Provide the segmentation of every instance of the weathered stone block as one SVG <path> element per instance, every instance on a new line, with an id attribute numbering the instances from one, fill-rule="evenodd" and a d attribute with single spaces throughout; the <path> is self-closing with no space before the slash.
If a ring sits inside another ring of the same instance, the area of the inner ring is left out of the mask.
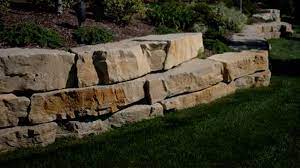
<path id="1" fill-rule="evenodd" d="M 36 146 L 45 146 L 47 145 L 55 142 L 57 125 L 56 123 L 45 123 L 47 124 L 43 124 L 34 126 L 27 126 L 17 127 L 2 129 L 0 131 L 0 152 L 4 152 L 12 150 L 19 148 L 33 147 Z"/>
<path id="2" fill-rule="evenodd" d="M 154 35 L 124 40 L 119 42 L 72 48 L 71 52 L 78 54 L 77 68 L 77 72 L 79 87 L 90 86 L 94 85 L 98 83 L 103 84 L 111 84 L 131 80 L 137 78 L 154 71 L 166 70 L 178 65 L 193 58 L 197 57 L 199 53 L 204 51 L 201 33 L 183 33 L 179 34 L 159 35 Z"/>
<path id="3" fill-rule="evenodd" d="M 281 21 L 280 14 L 280 10 L 276 9 L 265 9 L 258 11 L 259 13 L 253 15 L 252 17 L 258 21 L 261 22 L 270 22 L 274 21 L 279 22 Z"/>
<path id="4" fill-rule="evenodd" d="M 94 86 L 98 84 L 99 82 L 98 74 L 97 73 L 94 66 L 92 56 L 83 54 L 84 55 L 78 55 L 78 59 L 76 64 L 77 72 L 78 87 L 83 87 Z"/>
<path id="5" fill-rule="evenodd" d="M 163 109 L 161 105 L 160 104 L 156 104 L 154 105 L 135 105 L 120 111 L 112 115 L 106 122 L 113 127 L 120 127 L 124 125 L 133 123 L 141 121 L 146 119 L 150 119 L 154 117 L 163 116 Z"/>
<path id="6" fill-rule="evenodd" d="M 69 74 L 72 73 L 72 67 L 74 63 L 74 54 L 69 53 L 64 51 L 43 49 L 31 49 L 11 48 L 9 49 L 0 49 L 0 93 L 8 93 L 18 91 L 47 91 L 65 88 L 73 84 Z"/>
<path id="7" fill-rule="evenodd" d="M 204 52 L 204 49 L 202 37 L 202 33 L 178 33 L 178 34 L 156 35 L 151 35 L 143 37 L 136 38 L 133 40 L 137 41 L 148 42 L 162 42 L 167 43 L 166 53 L 167 52 L 166 58 L 164 64 L 164 69 L 167 70 L 182 63 L 198 56 L 199 53 Z"/>
<path id="8" fill-rule="evenodd" d="M 217 99 L 230 94 L 234 93 L 236 89 L 234 83 L 227 84 L 223 83 L 218 84 L 204 90 L 197 92 L 182 95 L 168 99 L 162 101 L 161 103 L 163 106 L 165 111 L 170 111 L 183 109 L 193 107 L 197 105 L 202 104 L 209 103 Z"/>
<path id="9" fill-rule="evenodd" d="M 104 83 L 107 84 L 120 82 L 129 80 L 137 78 L 151 72 L 151 68 L 147 58 L 144 54 L 140 45 L 132 42 L 120 42 L 110 46 L 106 46 L 101 50 L 94 52 L 93 58 L 94 62 L 98 75 L 100 83 Z"/>
<path id="10" fill-rule="evenodd" d="M 168 43 L 166 42 L 162 42 L 156 41 L 158 42 L 152 41 L 146 41 L 142 42 L 136 42 L 141 45 L 143 52 L 147 57 L 148 58 L 148 62 L 150 66 L 151 72 L 155 71 L 159 71 L 164 69 L 164 65 L 167 55 L 167 51 L 166 53 Z"/>
<path id="11" fill-rule="evenodd" d="M 12 94 L 3 94 L 5 95 L 0 95 L 0 127 L 4 127 L 17 126 L 19 122 L 19 118 L 23 118 L 27 117 L 27 110 L 30 104 L 30 100 L 28 98 L 24 97 L 18 97 Z"/>
<path id="12" fill-rule="evenodd" d="M 155 74 L 151 74 L 145 77 L 147 79 L 146 86 L 146 93 L 148 101 L 152 104 L 159 101 L 163 100 L 168 97 L 172 97 L 180 94 L 198 91 L 209 87 L 219 82 L 223 81 L 222 71 L 223 69 L 222 63 L 210 60 L 196 59 L 191 60 L 191 61 L 184 63 L 179 66 L 162 73 Z"/>
<path id="13" fill-rule="evenodd" d="M 271 73 L 268 69 L 267 71 L 260 72 L 253 74 L 244 76 L 244 77 L 239 78 L 234 81 L 237 88 L 240 89 L 255 87 L 258 87 L 269 86 L 271 77 Z"/>
<path id="14" fill-rule="evenodd" d="M 31 98 L 31 110 L 29 114 L 29 118 L 32 123 L 40 123 L 52 121 L 58 119 L 69 119 L 83 116 L 87 115 L 92 116 L 96 116 L 118 111 L 121 108 L 141 100 L 145 98 L 144 89 L 144 78 L 117 84 L 113 85 L 101 86 L 96 86 L 84 88 L 72 89 L 67 89 L 45 93 L 34 94 Z"/>
<path id="15" fill-rule="evenodd" d="M 101 120 L 97 120 L 92 122 L 87 122 L 71 121 L 67 123 L 67 127 L 68 131 L 70 131 L 72 135 L 73 135 L 80 138 L 93 134 L 100 134 L 105 132 L 111 129 L 109 125 Z"/>
<path id="16" fill-rule="evenodd" d="M 214 55 L 208 58 L 208 59 L 221 62 L 224 66 L 224 79 L 227 83 L 235 79 L 260 71 L 268 70 L 269 65 L 268 60 L 268 51 L 241 51 L 243 52 L 235 53 L 227 53 Z"/>

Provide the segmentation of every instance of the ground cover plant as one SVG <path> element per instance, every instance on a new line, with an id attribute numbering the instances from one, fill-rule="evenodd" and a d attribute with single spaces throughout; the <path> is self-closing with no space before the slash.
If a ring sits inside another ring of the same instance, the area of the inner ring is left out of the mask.
<path id="1" fill-rule="evenodd" d="M 211 104 L 196 107 L 169 114 L 162 118 L 158 118 L 127 126 L 98 136 L 94 136 L 80 140 L 65 139 L 45 148 L 26 149 L 0 156 L 0 165 L 4 167 L 75 167 L 196 167 L 278 167 L 295 167 L 299 157 L 299 152 L 295 146 L 299 146 L 300 112 L 300 77 L 284 77 L 274 76 L 270 87 L 239 91 L 235 94 L 218 100 Z"/>
<path id="2" fill-rule="evenodd" d="M 103 29 L 95 27 L 82 27 L 75 30 L 74 34 L 74 38 L 76 39 L 79 44 L 95 44 L 111 42 L 113 39 L 113 33 L 106 29 Z"/>
<path id="3" fill-rule="evenodd" d="M 56 32 L 52 30 L 33 23 L 27 22 L 29 23 L 22 23 L 11 26 L 13 27 L 7 28 L 1 28 L 3 29 L 1 35 L 2 39 L 1 40 L 5 43 L 9 44 L 11 46 L 15 46 L 22 47 L 30 45 L 37 45 L 41 47 L 48 47 L 53 48 L 62 47 L 64 43 L 62 37 Z"/>

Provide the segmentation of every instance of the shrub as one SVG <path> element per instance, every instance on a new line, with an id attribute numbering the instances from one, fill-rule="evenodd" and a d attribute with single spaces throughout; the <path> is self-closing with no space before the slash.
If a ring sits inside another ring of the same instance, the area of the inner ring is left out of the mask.
<path id="1" fill-rule="evenodd" d="M 19 46 L 34 45 L 38 45 L 42 47 L 46 47 L 55 48 L 63 46 L 63 41 L 61 37 L 58 33 L 50 29 L 45 28 L 40 26 L 33 23 L 21 23 L 23 24 L 18 24 L 4 30 L 2 35 L 3 40 L 11 46 Z"/>
<path id="2" fill-rule="evenodd" d="M 10 0 L 0 0 L 0 14 L 2 12 L 6 12 L 8 9 L 10 5 Z"/>
<path id="3" fill-rule="evenodd" d="M 104 2 L 96 3 L 96 5 L 103 5 L 102 9 L 104 9 L 104 13 L 102 14 L 106 15 L 104 16 L 111 19 L 117 23 L 122 24 L 128 24 L 131 20 L 133 15 L 137 13 L 141 14 L 144 10 L 144 4 L 142 0 L 102 0 Z M 100 1 L 101 0 L 96 0 L 96 1 Z"/>
<path id="4" fill-rule="evenodd" d="M 110 42 L 113 40 L 113 36 L 111 32 L 107 30 L 102 28 L 92 27 L 80 27 L 82 28 L 78 28 L 74 33 L 74 36 L 78 43 L 85 44 L 93 44 Z"/>
<path id="5" fill-rule="evenodd" d="M 243 14 L 239 11 L 233 8 L 230 8 L 226 7 L 224 3 L 219 3 L 213 7 L 213 10 L 220 23 L 221 23 L 220 26 L 225 26 L 222 28 L 231 31 L 237 32 L 241 31 L 247 22 L 247 16 Z"/>
<path id="6" fill-rule="evenodd" d="M 205 48 L 210 50 L 214 52 L 212 53 L 216 53 L 218 54 L 226 52 L 228 52 L 232 51 L 226 44 L 219 40 L 211 39 L 204 39 L 204 44 Z"/>
<path id="7" fill-rule="evenodd" d="M 54 8 L 56 5 L 57 0 L 31 0 L 32 4 L 40 7 L 43 8 L 47 7 Z M 71 7 L 74 2 L 76 2 L 76 0 L 63 0 L 62 3 L 63 1 L 63 5 L 66 9 L 67 8 Z"/>
<path id="8" fill-rule="evenodd" d="M 159 26 L 155 28 L 155 32 L 158 34 L 166 34 L 175 33 L 179 32 L 179 31 L 173 28 L 169 28 L 165 26 L 161 25 L 163 26 Z"/>
<path id="9" fill-rule="evenodd" d="M 190 5 L 186 5 L 185 3 L 175 2 L 171 1 L 173 2 L 167 2 L 159 4 L 155 4 L 149 5 L 146 14 L 147 17 L 152 24 L 156 26 L 164 26 L 178 30 L 186 30 L 193 26 L 194 21 L 195 17 L 194 12 L 191 7 Z"/>

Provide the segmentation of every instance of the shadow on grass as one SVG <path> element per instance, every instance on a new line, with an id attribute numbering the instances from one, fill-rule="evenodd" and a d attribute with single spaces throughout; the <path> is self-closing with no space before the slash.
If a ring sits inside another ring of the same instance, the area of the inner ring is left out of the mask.
<path id="1" fill-rule="evenodd" d="M 282 75 L 299 76 L 300 74 L 300 59 L 292 59 L 288 60 L 280 59 L 272 59 L 271 57 L 270 62 L 270 67 L 273 74 L 274 75 Z"/>

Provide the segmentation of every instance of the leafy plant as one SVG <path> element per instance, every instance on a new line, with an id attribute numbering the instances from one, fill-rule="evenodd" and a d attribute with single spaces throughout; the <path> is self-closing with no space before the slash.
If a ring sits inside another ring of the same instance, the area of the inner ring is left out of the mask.
<path id="1" fill-rule="evenodd" d="M 78 28 L 74 33 L 74 38 L 76 39 L 78 43 L 85 44 L 93 44 L 110 42 L 113 40 L 113 36 L 112 32 L 109 31 L 103 28 L 93 27 L 80 27 L 82 28 Z"/>
<path id="2" fill-rule="evenodd" d="M 195 17 L 194 12 L 190 6 L 184 3 L 176 2 L 171 1 L 173 2 L 168 2 L 157 4 L 153 4 L 148 6 L 148 10 L 146 11 L 146 15 L 148 19 L 153 25 L 158 26 L 163 26 L 171 28 L 178 30 L 186 30 L 192 26 L 194 22 Z"/>
<path id="3" fill-rule="evenodd" d="M 0 0 L 0 14 L 2 12 L 6 12 L 8 9 L 10 5 L 10 0 Z"/>
<path id="4" fill-rule="evenodd" d="M 104 13 L 105 17 L 109 18 L 116 22 L 116 23 L 123 24 L 127 24 L 131 21 L 134 14 L 139 13 L 137 14 L 142 14 L 144 10 L 144 4 L 142 0 L 102 0 L 102 4 L 101 2 L 96 3 L 96 5 L 103 5 L 102 9 L 104 10 L 103 15 Z M 97 0 L 95 1 L 99 1 L 101 0 Z"/>
<path id="5" fill-rule="evenodd" d="M 55 48 L 63 46 L 63 40 L 60 35 L 56 32 L 50 29 L 45 28 L 41 26 L 37 25 L 33 23 L 22 23 L 13 26 L 4 30 L 2 34 L 3 41 L 10 45 L 11 46 L 19 46 L 34 45 L 38 45 L 42 47 L 46 47 Z"/>
<path id="6" fill-rule="evenodd" d="M 52 8 L 56 6 L 56 1 L 58 0 L 31 0 L 31 2 L 34 6 L 35 5 L 42 7 L 50 7 Z M 63 1 L 63 5 L 66 9 L 67 8 L 71 7 L 74 2 L 76 2 L 76 0 L 63 0 L 62 3 Z"/>
<path id="7" fill-rule="evenodd" d="M 228 30 L 236 32 L 240 32 L 247 22 L 247 16 L 242 13 L 239 11 L 233 8 L 230 8 L 226 7 L 224 3 L 219 3 L 213 7 L 213 11 L 217 17 L 219 21 L 219 23 L 222 23 L 219 25 L 224 27 L 222 28 Z"/>
<path id="8" fill-rule="evenodd" d="M 232 51 L 226 44 L 221 41 L 217 39 L 216 40 L 214 39 L 204 39 L 204 44 L 205 48 L 210 50 L 214 52 L 212 53 L 217 53 L 217 54 L 221 53 L 228 52 Z"/>
<path id="9" fill-rule="evenodd" d="M 179 32 L 179 31 L 173 28 L 170 28 L 163 25 L 159 26 L 155 28 L 155 32 L 158 34 L 166 34 L 175 33 Z"/>

